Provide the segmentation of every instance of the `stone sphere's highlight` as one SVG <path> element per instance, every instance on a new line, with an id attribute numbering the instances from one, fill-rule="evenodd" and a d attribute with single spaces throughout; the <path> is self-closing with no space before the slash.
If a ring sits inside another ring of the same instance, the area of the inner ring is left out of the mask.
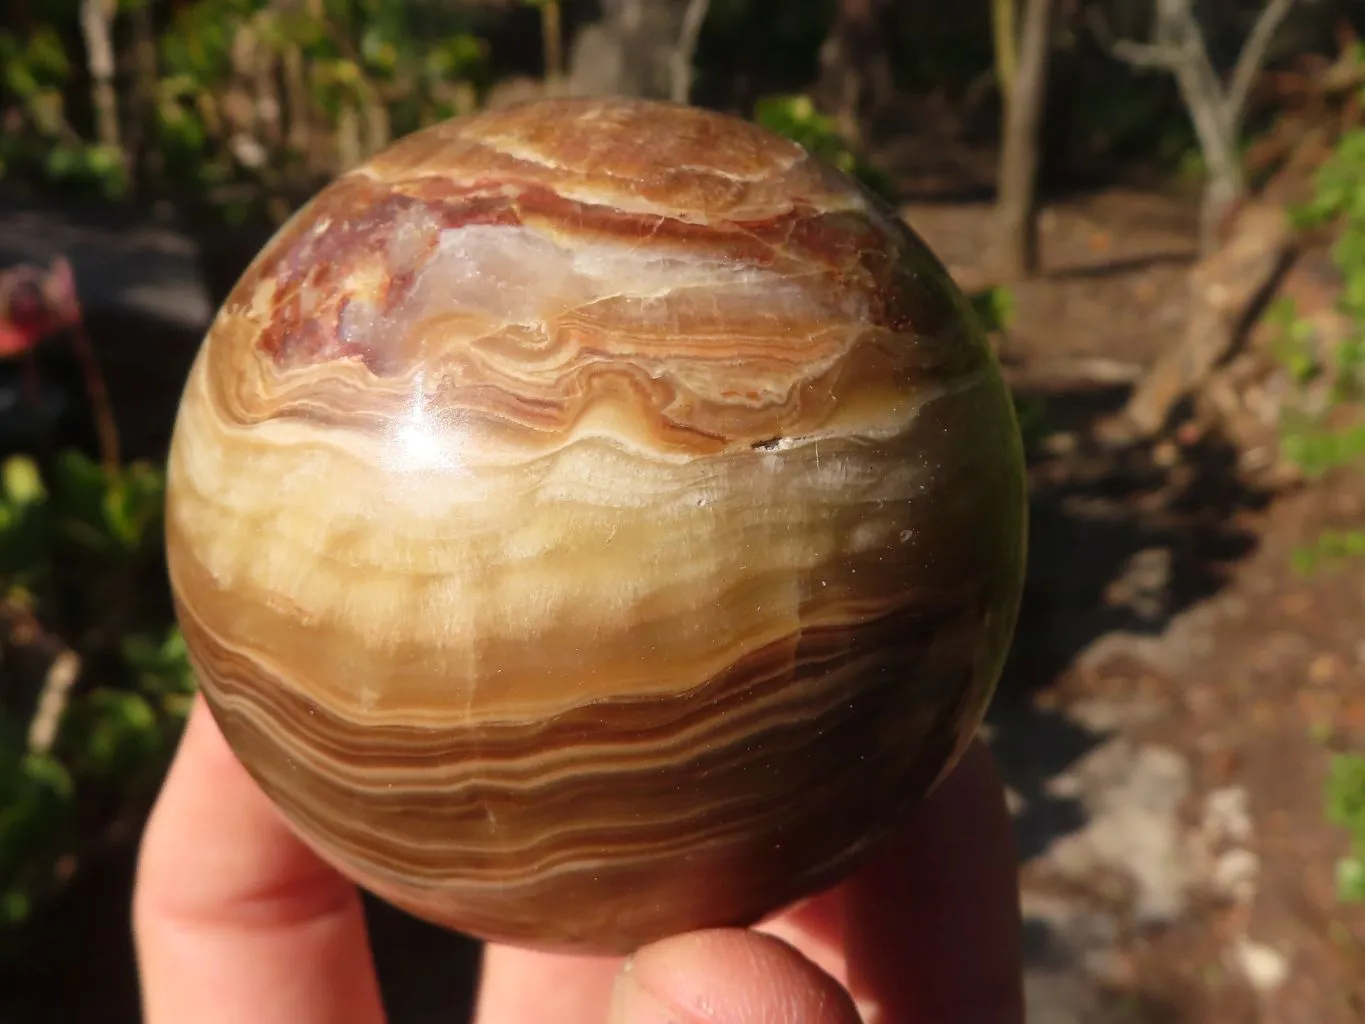
<path id="1" fill-rule="evenodd" d="M 414 134 L 325 187 L 279 231 L 242 276 L 214 322 L 187 380 L 169 457 L 168 562 L 178 613 L 207 702 L 239 758 L 303 839 L 350 878 L 412 914 L 487 939 L 558 951 L 620 953 L 684 929 L 749 923 L 836 882 L 916 804 L 964 750 L 993 692 L 1014 627 L 1023 574 L 1026 492 L 1018 425 L 996 362 L 959 290 L 924 244 L 875 198 L 792 143 L 736 118 L 672 105 L 620 100 L 550 100 L 451 121 Z"/>

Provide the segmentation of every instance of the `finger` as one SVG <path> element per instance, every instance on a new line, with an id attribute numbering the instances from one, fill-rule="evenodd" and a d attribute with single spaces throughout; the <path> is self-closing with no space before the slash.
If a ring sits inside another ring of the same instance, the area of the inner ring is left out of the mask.
<path id="1" fill-rule="evenodd" d="M 487 947 L 475 1024 L 605 1024 L 834 1024 L 860 1024 L 851 1000 L 837 982 L 788 945 L 770 936 L 738 928 L 689 933 L 645 947 L 629 959 L 576 957 L 530 952 L 503 946 Z"/>
<path id="2" fill-rule="evenodd" d="M 618 978 L 607 1020 L 612 1024 L 859 1024 L 859 1016 L 847 992 L 830 976 L 782 940 L 755 931 L 728 929 L 689 933 L 648 946 L 628 961 Z"/>
<path id="3" fill-rule="evenodd" d="M 383 1017 L 358 892 L 298 841 L 228 748 L 204 703 L 197 702 L 147 828 L 140 853 L 132 912 L 146 1024 L 239 1024 L 381 1024 Z"/>
<path id="4" fill-rule="evenodd" d="M 845 944 L 849 985 L 856 997 L 882 1011 L 872 1022 L 963 1020 L 991 1024 L 1020 1024 L 1024 1021 L 1021 924 L 1017 847 L 1000 777 L 988 749 L 980 742 L 971 748 L 959 767 L 927 801 L 912 828 L 902 831 L 845 889 Z"/>
<path id="5" fill-rule="evenodd" d="M 899 832 L 845 883 L 762 926 L 761 930 L 785 939 L 848 988 L 868 1024 L 962 1020 L 990 1024 L 1023 1024 L 1022 955 L 1016 848 L 1002 783 L 989 751 L 979 741 Z"/>
<path id="6" fill-rule="evenodd" d="M 602 1024 L 616 978 L 625 961 L 619 957 L 589 957 L 537 952 L 504 945 L 489 944 L 484 950 L 474 1022 L 480 1024 Z"/>

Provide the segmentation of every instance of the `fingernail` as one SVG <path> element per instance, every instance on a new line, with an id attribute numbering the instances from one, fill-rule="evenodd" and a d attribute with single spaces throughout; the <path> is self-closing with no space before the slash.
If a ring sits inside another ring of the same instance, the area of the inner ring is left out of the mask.
<path id="1" fill-rule="evenodd" d="M 675 1009 L 671 1009 L 642 984 L 634 969 L 634 959 L 627 961 L 617 978 L 613 991 L 608 1019 L 611 1024 L 687 1024 L 687 1018 Z"/>

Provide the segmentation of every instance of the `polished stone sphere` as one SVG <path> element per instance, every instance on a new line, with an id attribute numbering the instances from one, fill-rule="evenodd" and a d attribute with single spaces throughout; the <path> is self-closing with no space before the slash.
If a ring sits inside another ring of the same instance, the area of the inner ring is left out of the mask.
<path id="1" fill-rule="evenodd" d="M 549 950 L 618 954 L 684 929 L 750 923 L 838 881 L 915 806 L 964 751 L 993 693 L 1013 630 L 1023 576 L 1026 488 L 1014 407 L 976 319 L 936 257 L 884 204 L 794 144 L 729 115 L 642 101 L 565 98 L 453 120 L 413 134 L 326 186 L 277 233 L 241 277 L 202 344 L 182 398 L 169 461 L 168 558 L 178 614 L 206 700 L 238 757 L 304 840 L 348 877 L 412 914 L 483 938 Z"/>

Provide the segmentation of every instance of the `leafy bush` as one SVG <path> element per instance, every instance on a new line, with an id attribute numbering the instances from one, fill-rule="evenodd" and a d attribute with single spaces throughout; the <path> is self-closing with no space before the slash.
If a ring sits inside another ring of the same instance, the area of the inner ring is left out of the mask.
<path id="1" fill-rule="evenodd" d="M 1324 530 L 1312 543 L 1296 548 L 1293 555 L 1294 567 L 1301 575 L 1309 575 L 1323 567 L 1336 566 L 1347 560 L 1365 556 L 1365 530 L 1348 529 L 1344 530 Z"/>
<path id="2" fill-rule="evenodd" d="M 1310 477 L 1365 458 L 1365 424 L 1334 427 L 1328 422 L 1334 412 L 1345 403 L 1358 403 L 1365 394 L 1365 128 L 1345 133 L 1333 154 L 1318 171 L 1312 200 L 1292 212 L 1298 224 L 1307 230 L 1332 225 L 1339 233 L 1331 254 L 1344 283 L 1337 303 L 1349 326 L 1346 335 L 1325 351 L 1310 325 L 1299 316 L 1291 300 L 1280 301 L 1269 314 L 1280 328 L 1276 354 L 1302 393 L 1312 385 L 1322 385 L 1316 408 L 1303 403 L 1287 412 L 1281 437 L 1286 456 Z"/>
<path id="3" fill-rule="evenodd" d="M 0 625 L 8 624 L 8 656 L 23 648 L 41 653 L 44 670 L 27 675 L 12 667 L 0 699 L 0 932 L 24 922 L 37 900 L 55 884 L 93 838 L 88 832 L 93 806 L 105 809 L 96 817 L 108 823 L 147 800 L 159 782 L 195 687 L 181 635 L 173 628 L 155 627 L 139 612 L 135 571 L 160 556 L 163 482 L 160 472 L 138 463 L 110 474 L 80 453 L 68 451 L 44 469 L 27 456 L 13 456 L 4 463 L 0 481 Z M 72 636 L 50 625 L 59 620 Z"/>
<path id="4" fill-rule="evenodd" d="M 1345 133 L 1331 157 L 1319 168 L 1311 201 L 1291 212 L 1300 227 L 1310 230 L 1331 227 L 1339 231 L 1331 254 L 1344 282 L 1336 304 L 1346 326 L 1345 335 L 1326 346 L 1311 322 L 1300 315 L 1291 299 L 1278 300 L 1267 313 L 1268 321 L 1277 329 L 1272 351 L 1297 391 L 1297 399 L 1284 410 L 1281 423 L 1281 447 L 1286 459 L 1309 478 L 1319 477 L 1335 469 L 1365 460 L 1365 422 L 1355 415 L 1343 423 L 1333 421 L 1341 413 L 1358 407 L 1365 394 L 1365 128 Z M 1294 552 L 1295 569 L 1306 574 L 1365 554 L 1365 530 L 1329 530 Z"/>
<path id="5" fill-rule="evenodd" d="M 1319 168 L 1311 201 L 1293 213 L 1301 228 L 1312 229 L 1332 225 L 1338 232 L 1331 254 L 1344 282 L 1337 303 L 1348 327 L 1331 351 L 1323 351 L 1319 340 L 1290 303 L 1282 303 L 1271 312 L 1281 328 L 1276 354 L 1302 392 L 1313 385 L 1319 386 L 1319 408 L 1293 410 L 1286 421 L 1283 442 L 1286 454 L 1310 477 L 1365 459 L 1365 422 L 1333 427 L 1326 421 L 1346 403 L 1358 405 L 1365 396 L 1365 128 L 1344 133 L 1331 157 Z M 1365 902 L 1365 755 L 1340 755 L 1332 763 L 1325 794 L 1327 819 L 1348 831 L 1351 851 L 1337 863 L 1338 894 L 1343 901 Z M 1365 529 L 1325 530 L 1313 543 L 1295 551 L 1295 565 L 1302 572 L 1365 555 Z"/>
<path id="6" fill-rule="evenodd" d="M 803 94 L 769 96 L 757 101 L 752 118 L 757 124 L 798 143 L 811 153 L 858 180 L 875 192 L 884 196 L 889 192 L 889 182 L 882 173 L 862 159 L 839 132 L 835 119 L 819 111 L 810 96 Z"/>
<path id="7" fill-rule="evenodd" d="M 1013 291 L 1005 286 L 996 286 L 967 297 L 987 333 L 1007 331 L 1013 322 L 1016 311 L 1016 301 Z"/>
<path id="8" fill-rule="evenodd" d="M 1327 804 L 1329 821 L 1347 830 L 1350 837 L 1351 848 L 1349 853 L 1338 862 L 1337 871 L 1338 895 L 1345 902 L 1365 902 L 1365 755 L 1341 755 L 1334 759 L 1327 784 Z"/>
<path id="9" fill-rule="evenodd" d="M 95 192 L 111 198 L 122 194 L 127 188 L 127 175 L 121 152 L 83 139 L 69 123 L 66 94 L 72 79 L 72 64 L 55 25 L 39 25 L 23 37 L 12 31 L 0 31 L 0 114 L 9 111 L 4 132 L 0 132 L 0 177 L 8 173 L 36 173 L 62 185 Z"/>
<path id="10" fill-rule="evenodd" d="M 0 296 L 24 295 L 24 302 L 0 306 L 0 334 L 8 339 L 7 357 L 25 359 L 51 333 L 64 330 L 82 362 L 92 414 L 100 425 L 100 462 L 76 450 L 58 450 L 41 458 L 15 453 L 0 463 L 0 754 L 0 941 L 27 918 L 38 900 L 69 873 L 106 832 L 140 812 L 158 785 L 195 688 L 182 638 L 172 625 L 162 557 L 165 479 L 160 469 L 142 461 L 125 465 L 97 363 L 92 356 L 70 268 L 60 260 L 50 272 L 22 266 L 3 271 Z M 23 401 L 33 404 L 42 382 L 29 378 Z"/>
<path id="11" fill-rule="evenodd" d="M 229 185 L 247 186 L 246 196 L 284 203 L 275 216 L 324 180 L 386 146 L 394 137 L 475 106 L 476 87 L 486 79 L 486 46 L 462 28 L 459 11 L 363 0 L 332 0 L 320 16 L 265 0 L 200 0 L 182 7 L 160 39 L 155 129 L 171 179 L 195 188 Z"/>
<path id="12" fill-rule="evenodd" d="M 487 47 L 466 29 L 472 16 L 460 5 L 418 5 L 369 0 L 330 0 L 320 5 L 286 5 L 274 0 L 192 0 L 179 4 L 156 30 L 148 54 L 117 49 L 120 105 L 131 129 L 124 140 L 141 150 L 127 153 L 86 140 L 66 108 L 84 106 L 85 77 L 76 65 L 83 57 L 68 42 L 80 38 L 78 4 L 53 5 L 27 34 L 0 31 L 0 113 L 7 127 L 0 135 L 0 174 L 20 175 L 115 196 L 127 191 L 130 165 L 139 165 L 157 185 L 169 185 L 195 198 L 210 197 L 234 217 L 263 212 L 278 218 L 326 179 L 416 127 L 472 108 L 488 79 Z M 112 33 L 121 46 L 127 7 L 121 4 Z M 149 81 L 140 63 L 149 59 L 155 67 Z"/>

